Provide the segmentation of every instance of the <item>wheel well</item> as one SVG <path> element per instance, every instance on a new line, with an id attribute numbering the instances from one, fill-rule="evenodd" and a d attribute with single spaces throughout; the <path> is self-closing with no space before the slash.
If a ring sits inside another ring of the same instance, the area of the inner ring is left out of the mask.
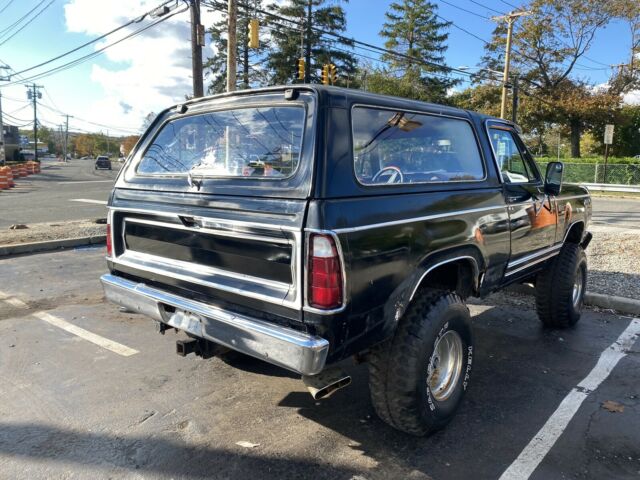
<path id="1" fill-rule="evenodd" d="M 477 288 L 478 270 L 477 262 L 471 257 L 464 257 L 466 258 L 457 259 L 435 266 L 428 270 L 421 280 L 415 291 L 426 289 L 434 289 L 451 291 L 459 294 L 462 298 L 466 298 L 475 293 Z"/>
<path id="2" fill-rule="evenodd" d="M 583 222 L 577 222 L 572 224 L 569 229 L 565 236 L 565 242 L 570 243 L 579 244 L 582 240 L 585 226 Z"/>

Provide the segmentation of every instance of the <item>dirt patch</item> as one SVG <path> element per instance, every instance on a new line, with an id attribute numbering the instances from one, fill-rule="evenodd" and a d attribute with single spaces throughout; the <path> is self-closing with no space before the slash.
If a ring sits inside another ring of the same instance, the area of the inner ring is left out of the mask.
<path id="1" fill-rule="evenodd" d="M 615 232 L 606 232 L 596 231 L 592 241 L 587 249 L 588 265 L 589 270 L 587 291 L 591 292 L 637 299 L 640 298 L 640 235 L 631 233 Z"/>
<path id="2" fill-rule="evenodd" d="M 62 222 L 51 222 L 27 224 L 28 228 L 12 229 L 7 228 L 0 231 L 0 246 L 46 241 L 106 235 L 106 225 L 103 223 L 96 223 L 98 219 L 85 219 L 81 220 Z"/>

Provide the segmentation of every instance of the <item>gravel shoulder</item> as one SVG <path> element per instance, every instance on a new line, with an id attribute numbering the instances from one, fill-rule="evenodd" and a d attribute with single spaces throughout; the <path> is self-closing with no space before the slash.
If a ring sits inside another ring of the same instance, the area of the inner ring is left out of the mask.
<path id="1" fill-rule="evenodd" d="M 593 231 L 593 239 L 586 251 L 588 259 L 589 271 L 587 291 L 636 299 L 640 299 L 640 235 L 629 232 L 606 231 L 602 227 Z"/>
<path id="2" fill-rule="evenodd" d="M 27 228 L 11 229 L 6 229 L 0 230 L 0 245 L 3 246 L 37 242 L 97 236 L 106 234 L 106 225 L 103 223 L 97 223 L 97 219 L 83 219 L 83 220 L 60 222 L 51 222 L 27 224 Z"/>

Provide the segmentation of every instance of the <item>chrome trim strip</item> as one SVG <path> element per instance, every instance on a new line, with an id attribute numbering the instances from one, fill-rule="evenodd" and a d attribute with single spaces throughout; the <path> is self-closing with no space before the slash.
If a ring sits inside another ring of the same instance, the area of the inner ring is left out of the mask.
<path id="1" fill-rule="evenodd" d="M 558 255 L 559 251 L 555 251 L 543 257 L 537 259 L 525 265 L 519 267 L 514 270 L 505 273 L 505 277 L 512 275 L 528 268 L 542 262 L 547 260 L 557 255 Z"/>
<path id="2" fill-rule="evenodd" d="M 357 232 L 365 230 L 385 227 L 430 220 L 460 215 L 462 214 L 507 209 L 507 204 L 500 206 L 483 207 L 457 211 L 453 211 L 444 213 L 428 215 L 419 217 L 415 217 L 399 220 L 366 225 L 354 227 L 336 228 L 332 230 L 336 234 Z"/>
<path id="3" fill-rule="evenodd" d="M 168 270 L 166 266 L 163 269 L 148 265 L 142 265 L 136 262 L 132 262 L 126 259 L 122 260 L 122 255 L 112 261 L 114 264 L 145 271 L 159 275 L 170 277 L 211 288 L 220 290 L 246 297 L 252 298 L 275 304 L 293 308 L 299 308 L 299 300 L 291 301 L 285 300 L 288 291 L 282 292 L 283 298 L 278 298 L 268 295 L 252 292 L 245 289 L 230 286 L 196 277 L 192 275 L 181 273 L 174 270 Z"/>
<path id="4" fill-rule="evenodd" d="M 152 254 L 131 250 L 127 250 L 124 254 L 120 255 L 115 263 L 127 263 L 131 265 L 138 265 L 138 269 L 145 269 L 147 263 L 154 264 L 182 270 L 186 273 L 193 273 L 204 276 L 211 277 L 219 276 L 242 280 L 251 283 L 269 286 L 281 290 L 288 291 L 291 286 L 289 283 L 276 281 L 237 272 L 225 270 L 210 266 L 159 256 Z"/>
<path id="5" fill-rule="evenodd" d="M 305 242 L 304 265 L 308 266 L 309 250 L 310 243 L 309 236 L 312 233 L 331 235 L 333 238 L 337 249 L 340 262 L 342 281 L 342 291 L 343 301 L 341 307 L 333 309 L 324 310 L 313 307 L 308 304 L 308 268 L 304 268 L 304 283 L 303 290 L 304 294 L 303 311 L 326 315 L 338 313 L 344 311 L 348 303 L 347 290 L 347 278 L 345 270 L 345 266 L 343 250 L 338 236 L 335 231 L 305 228 Z"/>
<path id="6" fill-rule="evenodd" d="M 137 311 L 165 323 L 169 320 L 162 306 L 167 305 L 196 315 L 201 327 L 202 337 L 241 352 L 304 375 L 313 375 L 319 373 L 324 367 L 329 348 L 329 342 L 325 339 L 250 317 L 230 312 L 211 305 L 182 297 L 150 287 L 142 283 L 137 283 L 106 273 L 101 278 L 106 297 L 109 301 L 134 311 Z"/>
<path id="7" fill-rule="evenodd" d="M 559 250 L 563 245 L 561 242 L 550 247 L 546 248 L 525 256 L 512 261 L 508 262 L 507 269 L 511 268 L 529 261 L 545 254 Z"/>
<path id="8" fill-rule="evenodd" d="M 300 232 L 300 228 L 291 226 L 266 224 L 255 222 L 249 222 L 238 220 L 223 219 L 210 217 L 194 216 L 192 218 L 202 221 L 210 220 L 222 225 L 240 226 L 252 228 L 261 228 L 269 230 L 281 231 Z M 109 210 L 116 212 L 137 213 L 142 214 L 159 216 L 173 218 L 179 221 L 179 213 L 145 209 L 108 206 Z M 209 225 L 204 225 L 208 228 L 212 227 Z"/>
<path id="9" fill-rule="evenodd" d="M 591 196 L 588 194 L 580 194 L 582 195 L 577 195 L 562 197 L 556 197 L 556 200 L 560 201 L 561 200 L 566 200 L 580 198 L 586 198 Z"/>
<path id="10" fill-rule="evenodd" d="M 188 227 L 181 223 L 180 224 L 168 223 L 151 220 L 127 217 L 123 220 L 126 222 L 156 226 L 199 233 L 203 233 L 209 235 L 236 238 L 266 242 L 279 243 L 291 245 L 292 244 L 291 240 L 283 237 L 270 237 L 252 234 L 245 232 L 215 229 L 204 226 Z"/>
<path id="11" fill-rule="evenodd" d="M 464 255 L 444 260 L 433 265 L 428 268 L 421 276 L 419 280 L 416 284 L 408 301 L 412 301 L 415 294 L 421 283 L 426 276 L 432 271 L 438 267 L 448 263 L 451 263 L 463 259 L 471 259 L 474 269 L 474 274 L 475 286 L 478 287 L 479 267 L 477 261 L 474 257 L 468 255 Z"/>

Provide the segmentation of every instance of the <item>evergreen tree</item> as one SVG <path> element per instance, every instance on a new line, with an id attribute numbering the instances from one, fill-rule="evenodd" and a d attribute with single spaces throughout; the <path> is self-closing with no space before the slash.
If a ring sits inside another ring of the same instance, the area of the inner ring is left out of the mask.
<path id="1" fill-rule="evenodd" d="M 352 84 L 357 62 L 349 49 L 351 45 L 336 38 L 313 29 L 307 29 L 308 8 L 311 4 L 311 25 L 324 31 L 342 35 L 346 28 L 346 15 L 341 5 L 327 5 L 327 0 L 287 0 L 283 5 L 271 7 L 277 15 L 305 23 L 304 30 L 298 25 L 284 26 L 284 20 L 275 19 L 278 26 L 273 28 L 271 32 L 274 48 L 270 53 L 268 63 L 272 76 L 272 84 L 302 83 L 297 79 L 298 59 L 307 57 L 307 45 L 310 45 L 310 59 L 308 65 L 311 83 L 320 83 L 322 66 L 331 63 L 336 65 L 339 80 L 336 84 L 344 86 Z"/>
<path id="2" fill-rule="evenodd" d="M 449 71 L 444 64 L 444 54 L 447 49 L 448 34 L 445 29 L 451 24 L 439 20 L 437 14 L 437 6 L 426 0 L 404 0 L 391 3 L 386 19 L 380 34 L 385 40 L 385 48 L 412 58 L 406 58 L 391 54 L 384 54 L 382 58 L 389 66 L 373 72 L 370 81 L 371 90 L 430 101 L 445 102 L 448 89 L 457 83 L 455 79 L 447 78 Z"/>
<path id="3" fill-rule="evenodd" d="M 268 85 L 269 75 L 265 69 L 266 55 L 269 49 L 269 31 L 268 18 L 256 10 L 263 10 L 263 0 L 255 0 L 238 7 L 237 30 L 237 77 L 236 88 L 240 90 Z M 226 92 L 227 64 L 227 12 L 224 11 L 221 19 L 209 28 L 208 32 L 211 37 L 211 43 L 215 49 L 215 54 L 205 62 L 204 68 L 209 80 L 208 92 L 212 94 Z M 258 18 L 260 26 L 260 44 L 258 49 L 249 48 L 249 23 L 252 18 Z"/>

